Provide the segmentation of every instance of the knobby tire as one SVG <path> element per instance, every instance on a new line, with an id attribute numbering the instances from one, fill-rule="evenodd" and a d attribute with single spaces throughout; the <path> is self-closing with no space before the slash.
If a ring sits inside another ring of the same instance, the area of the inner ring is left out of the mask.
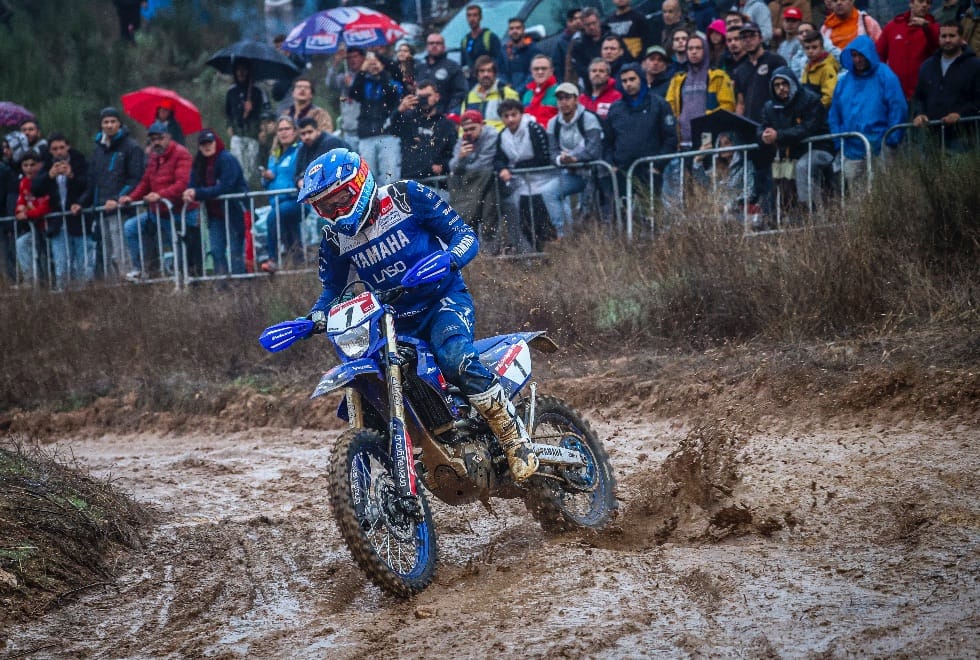
<path id="1" fill-rule="evenodd" d="M 569 438 L 575 438 L 584 445 L 591 456 L 595 473 L 596 487 L 587 511 L 583 513 L 572 510 L 566 503 L 566 497 L 582 497 L 582 493 L 575 494 L 556 480 L 539 476 L 533 477 L 529 480 L 525 506 L 545 532 L 559 533 L 584 529 L 601 530 L 615 517 L 617 506 L 615 496 L 616 482 L 607 452 L 588 422 L 575 410 L 562 400 L 551 396 L 541 396 L 537 398 L 535 428 L 532 432 L 533 441 L 554 444 L 554 437 L 540 437 L 545 427 L 561 430 Z"/>
<path id="2" fill-rule="evenodd" d="M 334 450 L 328 474 L 328 488 L 332 510 L 342 536 L 355 562 L 372 582 L 388 594 L 401 598 L 407 598 L 424 590 L 433 581 L 437 559 L 436 536 L 430 508 L 424 493 L 420 491 L 424 529 L 420 530 L 418 525 L 414 525 L 416 562 L 407 575 L 398 573 L 379 554 L 356 514 L 351 482 L 354 465 L 369 455 L 372 466 L 381 467 L 390 477 L 394 475 L 393 463 L 387 452 L 385 438 L 376 431 L 368 429 L 353 429 L 345 432 L 338 440 Z M 370 474 L 373 480 L 385 478 L 383 472 Z"/>

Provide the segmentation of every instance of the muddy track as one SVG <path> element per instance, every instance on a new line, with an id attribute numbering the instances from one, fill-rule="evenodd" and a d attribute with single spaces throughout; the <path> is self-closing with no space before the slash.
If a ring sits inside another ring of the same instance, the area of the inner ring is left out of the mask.
<path id="1" fill-rule="evenodd" d="M 777 427 L 678 418 L 652 423 L 638 415 L 606 416 L 587 409 L 616 469 L 623 515 L 603 534 L 545 535 L 518 502 L 495 502 L 493 516 L 479 505 L 455 508 L 433 503 L 442 558 L 433 586 L 410 602 L 382 595 L 353 565 L 329 514 L 323 473 L 336 432 L 265 428 L 249 432 L 110 435 L 59 440 L 97 475 L 109 475 L 159 514 L 141 550 L 118 558 L 115 583 L 82 591 L 75 600 L 39 619 L 11 626 L 0 634 L 0 654 L 39 657 L 386 657 L 530 655 L 534 657 L 747 656 L 934 655 L 960 658 L 980 653 L 980 515 L 980 451 L 975 423 L 961 420 L 899 422 L 893 426 L 852 419 L 785 421 Z"/>

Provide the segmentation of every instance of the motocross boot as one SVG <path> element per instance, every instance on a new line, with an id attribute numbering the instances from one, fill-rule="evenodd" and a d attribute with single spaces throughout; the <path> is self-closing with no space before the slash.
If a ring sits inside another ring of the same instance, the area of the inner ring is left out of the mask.
<path id="1" fill-rule="evenodd" d="M 535 473 L 539 465 L 538 457 L 533 453 L 531 441 L 523 422 L 518 416 L 514 407 L 499 383 L 495 383 L 491 388 L 484 392 L 468 396 L 469 400 L 485 419 L 499 441 L 507 456 L 510 470 L 516 482 L 523 481 Z"/>

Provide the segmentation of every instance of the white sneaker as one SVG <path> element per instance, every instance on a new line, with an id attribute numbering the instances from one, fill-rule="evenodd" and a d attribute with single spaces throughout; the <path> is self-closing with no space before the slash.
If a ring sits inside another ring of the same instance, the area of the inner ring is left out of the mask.
<path id="1" fill-rule="evenodd" d="M 126 281 L 134 283 L 140 283 L 144 278 L 142 271 L 138 270 L 134 270 L 127 273 L 124 277 Z"/>

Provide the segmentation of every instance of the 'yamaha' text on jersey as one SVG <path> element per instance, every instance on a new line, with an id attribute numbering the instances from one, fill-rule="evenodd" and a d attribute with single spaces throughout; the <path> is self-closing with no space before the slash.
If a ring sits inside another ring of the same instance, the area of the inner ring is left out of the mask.
<path id="1" fill-rule="evenodd" d="M 351 265 L 356 270 L 358 278 L 367 282 L 374 289 L 383 291 L 399 285 L 405 272 L 416 263 L 436 251 L 447 249 L 459 270 L 476 256 L 478 249 L 477 236 L 452 207 L 429 188 L 415 181 L 407 180 L 380 187 L 378 194 L 379 213 L 377 219 L 352 238 L 325 228 L 319 251 L 319 275 L 324 291 L 312 309 L 325 311 L 346 285 Z M 459 272 L 454 272 L 439 282 L 411 289 L 394 304 L 400 316 L 412 316 L 426 308 L 447 291 L 466 288 Z"/>

